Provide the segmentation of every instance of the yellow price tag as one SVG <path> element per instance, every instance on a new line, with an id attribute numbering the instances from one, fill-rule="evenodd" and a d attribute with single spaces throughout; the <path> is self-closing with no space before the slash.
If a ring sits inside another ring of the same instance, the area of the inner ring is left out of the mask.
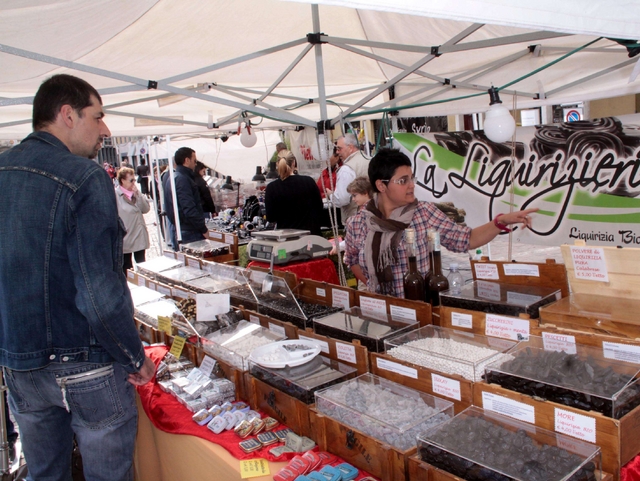
<path id="1" fill-rule="evenodd" d="M 162 316 L 157 316 L 158 318 L 158 326 L 159 330 L 164 332 L 170 335 L 172 334 L 172 322 L 170 317 Z"/>
<path id="2" fill-rule="evenodd" d="M 170 350 L 170 353 L 177 358 L 179 358 L 183 349 L 186 339 L 182 337 L 178 336 L 175 336 L 174 339 L 172 346 Z"/>
<path id="3" fill-rule="evenodd" d="M 264 459 L 258 458 L 257 459 L 245 460 L 240 461 L 240 473 L 242 479 L 261 476 L 269 475 L 270 473 L 268 461 Z"/>

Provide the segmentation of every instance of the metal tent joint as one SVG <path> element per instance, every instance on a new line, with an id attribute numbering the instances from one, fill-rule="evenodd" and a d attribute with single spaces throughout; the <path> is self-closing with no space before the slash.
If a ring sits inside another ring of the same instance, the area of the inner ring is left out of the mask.
<path id="1" fill-rule="evenodd" d="M 432 55 L 436 57 L 442 56 L 441 55 L 440 51 L 439 53 L 440 47 L 440 46 L 432 46 L 431 49 L 431 55 Z"/>
<path id="2" fill-rule="evenodd" d="M 147 89 L 150 90 L 156 90 L 158 87 L 158 82 L 153 80 L 149 80 L 148 82 Z"/>
<path id="3" fill-rule="evenodd" d="M 311 45 L 324 44 L 328 41 L 324 41 L 320 38 L 326 34 L 322 33 L 318 33 L 320 32 L 316 33 L 308 33 L 307 36 L 307 40 Z"/>

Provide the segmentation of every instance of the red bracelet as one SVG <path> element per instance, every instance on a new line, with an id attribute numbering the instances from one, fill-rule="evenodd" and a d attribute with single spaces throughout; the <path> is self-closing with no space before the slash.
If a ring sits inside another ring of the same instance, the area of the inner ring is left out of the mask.
<path id="1" fill-rule="evenodd" d="M 506 232 L 512 232 L 512 229 L 508 227 L 504 224 L 500 222 L 499 223 L 499 219 L 502 215 L 503 214 L 498 214 L 493 220 L 494 225 L 500 230 Z"/>

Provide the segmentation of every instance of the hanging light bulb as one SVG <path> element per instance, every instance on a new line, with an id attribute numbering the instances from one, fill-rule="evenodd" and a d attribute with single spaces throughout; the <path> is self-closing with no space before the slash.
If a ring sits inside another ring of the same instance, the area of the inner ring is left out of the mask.
<path id="1" fill-rule="evenodd" d="M 492 86 L 488 91 L 490 98 L 490 109 L 485 113 L 484 128 L 484 132 L 488 139 L 497 143 L 502 143 L 511 139 L 515 131 L 516 124 L 508 109 L 503 106 L 498 94 L 498 90 Z"/>
<path id="2" fill-rule="evenodd" d="M 250 148 L 254 146 L 257 142 L 257 137 L 254 131 L 251 129 L 249 121 L 247 121 L 244 128 L 243 128 L 240 136 L 240 140 L 243 146 Z"/>

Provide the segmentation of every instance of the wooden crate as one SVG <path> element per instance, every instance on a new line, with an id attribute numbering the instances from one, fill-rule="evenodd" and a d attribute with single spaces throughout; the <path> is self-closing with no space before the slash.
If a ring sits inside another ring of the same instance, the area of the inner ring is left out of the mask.
<path id="1" fill-rule="evenodd" d="M 236 399 L 249 402 L 252 396 L 252 387 L 249 382 L 251 377 L 248 373 L 242 372 L 234 366 L 226 362 L 216 359 L 216 370 L 213 372 L 219 377 L 223 377 L 233 382 L 236 387 Z M 201 347 L 195 347 L 196 359 L 195 365 L 199 366 L 206 355 L 214 359 L 216 358 L 207 352 Z"/>
<path id="2" fill-rule="evenodd" d="M 501 261 L 491 261 L 485 257 L 478 261 L 472 260 L 471 265 L 473 280 L 488 280 L 496 282 L 512 284 L 555 288 L 561 290 L 561 296 L 565 297 L 569 295 L 569 286 L 567 273 L 567 269 L 564 264 L 559 264 L 553 259 L 548 259 L 543 263 L 524 263 Z M 537 270 L 537 275 L 533 274 Z"/>
<path id="3" fill-rule="evenodd" d="M 335 339 L 315 333 L 310 327 L 306 330 L 298 330 L 298 338 L 316 341 L 320 344 L 323 355 L 329 358 L 353 367 L 357 370 L 357 375 L 364 374 L 369 372 L 369 356 L 367 348 L 360 343 L 358 339 L 348 342 Z"/>
<path id="4" fill-rule="evenodd" d="M 335 306 L 342 307 L 346 309 L 356 305 L 356 291 L 348 287 L 339 286 L 309 279 L 301 279 L 299 283 L 295 288 L 294 293 L 304 300 L 309 302 L 331 306 Z"/>
<path id="5" fill-rule="evenodd" d="M 239 240 L 237 234 L 231 233 L 224 233 L 213 230 L 209 230 L 205 235 L 208 239 L 219 242 L 223 242 L 229 245 L 229 250 L 233 260 L 237 260 L 239 253 Z"/>
<path id="6" fill-rule="evenodd" d="M 502 315 L 495 315 L 482 312 L 447 306 L 440 306 L 440 326 L 446 328 L 454 329 L 492 337 L 502 337 L 506 339 L 518 340 L 516 331 L 522 331 L 523 338 L 525 333 L 532 334 L 539 325 L 538 319 L 530 319 L 526 313 L 518 317 Z M 494 329 L 487 331 L 487 316 L 492 316 L 504 323 L 505 327 L 503 334 L 498 336 L 498 332 Z"/>
<path id="7" fill-rule="evenodd" d="M 363 309 L 384 309 L 388 315 L 398 319 L 407 319 L 418 320 L 420 327 L 432 324 L 432 309 L 430 304 L 420 301 L 416 301 L 370 293 L 361 291 L 354 291 L 356 305 Z"/>
<path id="8" fill-rule="evenodd" d="M 637 455 L 640 451 L 640 438 L 638 434 L 640 427 L 640 406 L 618 420 L 607 417 L 597 412 L 581 410 L 549 401 L 540 400 L 530 396 L 505 389 L 498 385 L 481 382 L 474 385 L 474 405 L 484 408 L 483 393 L 493 396 L 499 396 L 496 400 L 504 402 L 504 399 L 522 403 L 521 409 L 534 413 L 535 419 L 535 425 L 555 432 L 556 409 L 582 416 L 587 420 L 595 422 L 595 444 L 601 448 L 602 454 L 602 470 L 613 474 L 615 480 L 618 480 L 621 467 Z"/>
<path id="9" fill-rule="evenodd" d="M 640 320 L 637 314 L 640 310 L 640 278 L 638 274 L 640 266 L 640 248 L 587 247 L 593 249 L 602 249 L 604 256 L 609 282 L 588 280 L 577 278 L 570 245 L 562 245 L 561 249 L 566 266 L 572 293 L 570 297 L 554 304 L 541 308 L 541 323 L 592 333 L 632 338 L 640 338 Z M 583 242 L 576 242 L 577 248 L 587 248 Z"/>
<path id="10" fill-rule="evenodd" d="M 473 382 L 457 375 L 442 373 L 395 358 L 386 354 L 371 352 L 370 357 L 371 373 L 405 386 L 431 395 L 445 399 L 454 403 L 454 412 L 457 414 L 473 404 Z M 446 383 L 448 395 L 443 394 L 445 388 L 434 387 L 434 374 L 446 379 Z M 455 394 L 459 394 L 460 399 L 456 399 Z"/>
<path id="11" fill-rule="evenodd" d="M 333 453 L 341 457 L 347 462 L 360 469 L 364 470 L 383 481 L 405 481 L 408 475 L 407 466 L 407 459 L 417 451 L 417 446 L 405 451 L 401 451 L 356 430 L 318 412 L 312 407 L 310 417 L 316 433 L 316 442 L 321 450 Z"/>
<path id="12" fill-rule="evenodd" d="M 249 375 L 252 388 L 252 395 L 249 401 L 252 407 L 263 412 L 276 419 L 290 428 L 298 435 L 305 436 L 315 439 L 316 433 L 312 431 L 309 412 L 310 406 L 280 390 L 271 386 L 256 378 Z"/>
<path id="13" fill-rule="evenodd" d="M 576 344 L 589 346 L 604 350 L 606 345 L 611 350 L 612 348 L 619 352 L 619 360 L 629 360 L 636 361 L 640 360 L 640 354 L 636 348 L 640 346 L 640 339 L 615 336 L 559 327 L 551 324 L 542 324 L 537 328 L 532 330 L 531 334 L 542 337 L 546 347 L 549 348 L 561 349 L 567 344 Z M 629 351 L 623 354 L 624 351 Z"/>
<path id="14" fill-rule="evenodd" d="M 149 344 L 153 344 L 157 342 L 156 339 L 156 330 L 154 327 L 147 324 L 141 321 L 134 317 L 134 321 L 139 334 L 140 339 L 144 342 Z"/>

